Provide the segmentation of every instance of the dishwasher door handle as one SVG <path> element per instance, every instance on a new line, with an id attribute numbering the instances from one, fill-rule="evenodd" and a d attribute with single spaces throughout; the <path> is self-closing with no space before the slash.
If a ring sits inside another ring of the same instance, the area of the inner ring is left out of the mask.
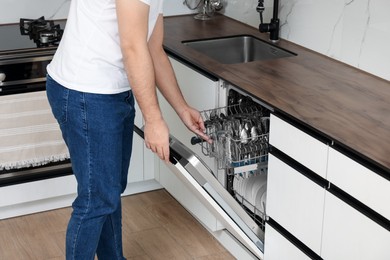
<path id="1" fill-rule="evenodd" d="M 173 149 L 172 149 L 170 145 L 170 155 L 169 160 L 172 164 L 176 165 L 182 158 L 182 156 L 177 152 Z M 143 140 L 144 138 L 144 134 L 143 127 L 141 128 L 137 127 L 139 126 L 134 125 L 134 132 L 138 134 Z M 170 141 L 171 143 L 171 140 Z"/>

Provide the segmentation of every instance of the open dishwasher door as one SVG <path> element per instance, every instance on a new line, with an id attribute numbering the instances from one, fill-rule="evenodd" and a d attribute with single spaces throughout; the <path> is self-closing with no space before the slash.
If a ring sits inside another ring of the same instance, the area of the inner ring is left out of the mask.
<path id="1" fill-rule="evenodd" d="M 212 172 L 202 160 L 192 151 L 171 135 L 170 140 L 170 163 L 166 163 L 170 169 L 192 192 L 199 200 L 222 224 L 229 233 L 252 253 L 256 258 L 263 259 L 264 243 L 264 233 L 254 221 L 219 182 L 214 176 Z M 134 131 L 143 138 L 143 131 L 135 126 Z"/>

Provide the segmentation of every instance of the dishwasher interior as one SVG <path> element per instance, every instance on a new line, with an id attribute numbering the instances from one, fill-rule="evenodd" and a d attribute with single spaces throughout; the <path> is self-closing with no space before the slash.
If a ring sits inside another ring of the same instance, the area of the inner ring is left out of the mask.
<path id="1" fill-rule="evenodd" d="M 202 111 L 201 114 L 205 123 L 206 132 L 213 140 L 212 144 L 205 142 L 200 142 L 202 153 L 207 156 L 215 158 L 217 162 L 219 172 L 222 171 L 225 176 L 224 180 L 222 184 L 225 188 L 234 198 L 254 221 L 264 233 L 266 216 L 267 177 L 269 141 L 269 129 L 270 111 L 248 96 L 232 88 L 228 90 L 227 101 L 227 106 L 209 110 Z"/>

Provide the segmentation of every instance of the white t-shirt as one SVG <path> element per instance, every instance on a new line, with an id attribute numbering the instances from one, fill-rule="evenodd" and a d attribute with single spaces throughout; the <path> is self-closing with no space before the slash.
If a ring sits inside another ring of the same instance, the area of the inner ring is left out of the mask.
<path id="1" fill-rule="evenodd" d="M 59 46 L 52 61 L 47 68 L 48 73 L 52 78 L 65 87 L 83 92 L 102 94 L 113 94 L 128 91 L 130 87 L 124 67 L 118 31 L 116 9 L 116 0 L 72 0 L 65 30 Z M 139 0 L 150 6 L 148 36 L 148 40 L 152 32 L 156 23 L 158 15 L 162 14 L 163 0 Z"/>

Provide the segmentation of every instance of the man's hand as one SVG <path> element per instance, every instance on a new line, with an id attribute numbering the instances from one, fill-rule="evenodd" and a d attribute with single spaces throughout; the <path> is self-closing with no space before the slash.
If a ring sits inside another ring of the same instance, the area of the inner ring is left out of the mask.
<path id="1" fill-rule="evenodd" d="M 161 119 L 150 122 L 145 123 L 144 131 L 144 135 L 145 143 L 146 147 L 158 155 L 160 159 L 164 161 L 169 162 L 169 130 L 164 120 L 161 117 Z"/>
<path id="2" fill-rule="evenodd" d="M 213 142 L 211 138 L 205 134 L 205 128 L 203 120 L 199 112 L 191 107 L 188 107 L 182 111 L 179 115 L 179 116 L 188 129 L 196 134 L 204 140 L 210 143 Z"/>

